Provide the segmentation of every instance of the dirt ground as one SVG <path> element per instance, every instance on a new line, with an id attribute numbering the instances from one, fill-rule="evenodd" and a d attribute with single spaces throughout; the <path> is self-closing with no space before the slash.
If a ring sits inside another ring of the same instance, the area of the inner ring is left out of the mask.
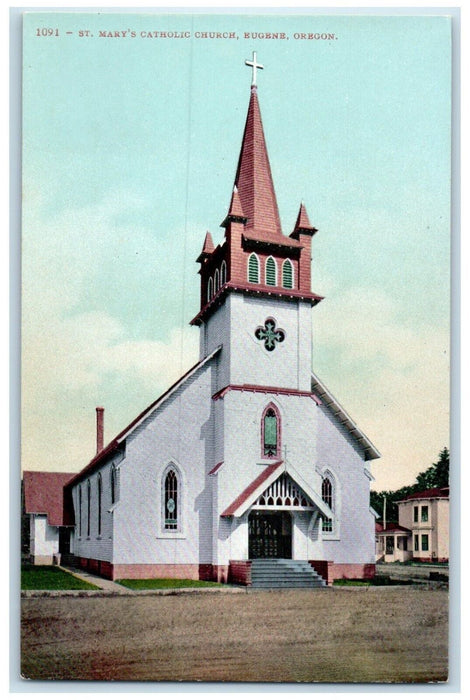
<path id="1" fill-rule="evenodd" d="M 448 591 L 402 586 L 390 587 L 258 592 L 236 595 L 202 595 L 66 598 L 31 598 L 22 600 L 22 676 L 30 679 L 238 681 L 371 682 L 420 682 L 445 680 L 447 676 L 447 623 Z"/>

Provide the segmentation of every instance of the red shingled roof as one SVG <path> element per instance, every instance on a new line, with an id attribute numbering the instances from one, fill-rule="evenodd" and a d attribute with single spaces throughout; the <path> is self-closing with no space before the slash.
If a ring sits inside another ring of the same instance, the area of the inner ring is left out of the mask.
<path id="1" fill-rule="evenodd" d="M 425 499 L 434 498 L 449 498 L 449 487 L 448 486 L 444 487 L 437 487 L 410 494 L 396 502 L 401 502 L 411 500 Z"/>
<path id="2" fill-rule="evenodd" d="M 249 106 L 235 180 L 242 212 L 247 219 L 246 228 L 256 230 L 257 234 L 268 240 L 278 241 L 283 239 L 278 209 L 259 107 L 256 88 L 251 91 Z"/>
<path id="3" fill-rule="evenodd" d="M 383 533 L 387 534 L 388 533 L 398 532 L 402 532 L 406 534 L 410 534 L 411 532 L 410 530 L 396 523 L 386 523 L 385 529 L 382 523 L 377 522 L 375 528 L 375 529 L 378 534 Z"/>
<path id="4" fill-rule="evenodd" d="M 239 495 L 221 515 L 223 518 L 234 514 L 239 507 L 275 472 L 284 462 L 281 460 L 270 465 L 263 470 Z"/>
<path id="5" fill-rule="evenodd" d="M 23 481 L 25 505 L 25 513 L 47 514 L 47 518 L 48 524 L 52 526 L 60 526 L 67 524 L 64 520 L 63 497 L 63 487 L 75 475 L 74 473 L 50 472 L 42 472 L 26 471 L 23 475 Z"/>

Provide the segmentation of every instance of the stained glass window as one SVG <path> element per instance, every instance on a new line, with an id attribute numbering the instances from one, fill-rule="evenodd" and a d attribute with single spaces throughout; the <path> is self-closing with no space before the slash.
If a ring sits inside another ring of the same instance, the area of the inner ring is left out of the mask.
<path id="1" fill-rule="evenodd" d="M 277 417 L 273 409 L 271 407 L 266 413 L 264 419 L 264 454 L 266 455 L 273 456 L 277 454 Z"/>
<path id="2" fill-rule="evenodd" d="M 327 477 L 322 480 L 322 499 L 328 506 L 333 511 L 333 493 L 332 484 L 329 478 Z M 322 532 L 333 532 L 333 522 L 331 518 L 327 518 L 323 517 Z"/>
<path id="3" fill-rule="evenodd" d="M 170 469 L 165 477 L 164 488 L 164 508 L 165 530 L 177 530 L 178 526 L 178 489 L 177 476 L 174 470 Z"/>

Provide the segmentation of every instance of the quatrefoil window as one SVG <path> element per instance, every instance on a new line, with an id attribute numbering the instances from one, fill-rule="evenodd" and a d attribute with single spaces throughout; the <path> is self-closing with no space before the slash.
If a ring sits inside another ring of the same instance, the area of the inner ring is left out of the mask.
<path id="1" fill-rule="evenodd" d="M 276 321 L 272 318 L 267 318 L 264 326 L 258 326 L 255 331 L 255 337 L 259 340 L 264 341 L 264 346 L 267 351 L 273 351 L 275 348 L 277 343 L 283 342 L 285 338 L 285 333 L 282 329 L 276 328 Z"/>

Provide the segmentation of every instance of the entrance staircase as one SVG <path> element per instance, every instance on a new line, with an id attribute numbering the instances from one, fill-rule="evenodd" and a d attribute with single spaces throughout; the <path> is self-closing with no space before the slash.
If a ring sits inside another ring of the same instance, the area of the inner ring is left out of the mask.
<path id="1" fill-rule="evenodd" d="M 326 583 L 324 580 L 307 561 L 300 561 L 289 559 L 274 559 L 260 558 L 252 560 L 251 572 L 252 588 L 314 588 L 325 587 Z"/>

